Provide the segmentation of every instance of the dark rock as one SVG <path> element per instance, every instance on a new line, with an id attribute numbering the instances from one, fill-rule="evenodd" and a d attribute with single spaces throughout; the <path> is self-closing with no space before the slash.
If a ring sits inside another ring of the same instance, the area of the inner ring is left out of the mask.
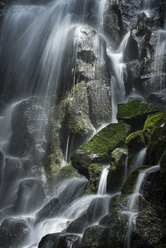
<path id="1" fill-rule="evenodd" d="M 68 248 L 70 246 L 72 248 L 79 248 L 80 242 L 80 237 L 74 234 L 62 234 L 59 233 L 55 234 L 50 234 L 43 237 L 39 244 L 38 248 L 48 248 L 46 247 L 53 248 Z"/>
<path id="2" fill-rule="evenodd" d="M 107 237 L 108 233 L 107 229 L 101 226 L 92 226 L 88 228 L 87 228 L 84 233 L 81 244 L 81 248 L 106 248 L 107 246 Z"/>
<path id="3" fill-rule="evenodd" d="M 17 194 L 17 198 L 15 202 L 15 208 L 16 212 L 21 213 L 26 213 L 31 212 L 35 210 L 41 206 L 44 201 L 46 196 L 44 190 L 43 186 L 41 181 L 37 179 L 23 179 L 19 184 L 18 192 Z"/>
<path id="4" fill-rule="evenodd" d="M 30 229 L 27 224 L 25 220 L 12 218 L 11 218 L 4 220 L 0 227 L 0 247 L 3 248 L 7 248 L 11 247 L 16 248 L 24 243 L 30 231 Z"/>
<path id="5" fill-rule="evenodd" d="M 165 188 L 166 188 L 166 150 L 162 155 L 160 161 L 160 173 L 161 181 Z"/>

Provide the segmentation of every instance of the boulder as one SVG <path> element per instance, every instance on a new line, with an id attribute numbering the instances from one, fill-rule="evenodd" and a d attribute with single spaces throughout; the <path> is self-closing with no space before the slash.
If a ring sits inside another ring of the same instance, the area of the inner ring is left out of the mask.
<path id="1" fill-rule="evenodd" d="M 162 107 L 154 104 L 152 104 L 143 102 L 139 99 L 135 99 L 127 102 L 128 103 L 120 104 L 118 106 L 118 111 L 117 116 L 118 120 L 122 120 L 131 125 L 133 130 L 139 130 L 143 129 L 144 123 L 148 115 L 154 113 L 159 112 L 161 108 Z"/>
<path id="2" fill-rule="evenodd" d="M 68 248 L 70 246 L 72 248 L 79 248 L 80 240 L 80 236 L 73 234 L 63 234 L 58 233 L 54 234 L 49 234 L 43 237 L 39 244 L 38 248 L 48 248 L 46 247 L 52 248 L 56 247 L 57 248 Z"/>
<path id="3" fill-rule="evenodd" d="M 87 228 L 84 233 L 81 243 L 81 247 L 84 248 L 105 248 L 107 247 L 106 242 L 107 237 L 108 233 L 106 228 L 101 226 L 92 226 L 88 228 Z"/>
<path id="4" fill-rule="evenodd" d="M 21 245 L 23 245 L 25 241 L 29 234 L 30 230 L 25 220 L 21 219 L 13 218 L 9 218 L 5 220 L 4 220 L 1 225 L 0 228 L 0 247 L 7 248 L 11 247 L 16 248 Z"/>
<path id="5" fill-rule="evenodd" d="M 165 188 L 166 188 L 166 150 L 162 155 L 160 161 L 160 173 L 161 181 Z"/>
<path id="6" fill-rule="evenodd" d="M 123 122 L 119 122 L 121 123 L 114 124 L 110 124 L 97 133 L 89 142 L 85 143 L 81 146 L 79 148 L 72 156 L 72 164 L 78 171 L 84 175 L 89 178 L 89 175 L 88 168 L 90 164 L 95 163 L 109 164 L 110 163 L 111 153 L 116 147 L 119 147 L 124 145 L 124 141 L 131 127 Z"/>

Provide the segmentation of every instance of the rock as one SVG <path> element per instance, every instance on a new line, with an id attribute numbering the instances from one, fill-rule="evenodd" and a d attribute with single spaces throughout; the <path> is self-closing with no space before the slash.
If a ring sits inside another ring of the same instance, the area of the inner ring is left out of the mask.
<path id="1" fill-rule="evenodd" d="M 160 161 L 160 173 L 161 181 L 165 188 L 166 188 L 166 150 L 162 155 Z"/>
<path id="2" fill-rule="evenodd" d="M 120 10 L 117 4 L 112 4 L 112 1 L 108 1 L 107 4 L 107 6 L 104 15 L 103 26 L 105 35 L 108 37 L 111 42 L 111 45 L 115 48 L 117 48 L 120 42 L 121 37 L 122 39 L 123 30 L 122 19 Z"/>
<path id="3" fill-rule="evenodd" d="M 124 182 L 121 189 L 121 193 L 124 194 L 131 194 L 133 193 L 135 184 L 138 176 L 141 170 L 143 170 L 151 166 L 141 166 L 137 168 L 132 170 L 129 174 L 125 181 Z"/>
<path id="4" fill-rule="evenodd" d="M 57 233 L 55 234 L 49 234 L 43 237 L 39 244 L 38 248 L 48 248 L 46 247 L 52 248 L 56 247 L 57 248 L 69 248 L 67 247 L 75 248 L 79 248 L 80 241 L 80 237 L 78 235 L 72 234 L 63 234 Z"/>
<path id="5" fill-rule="evenodd" d="M 46 197 L 44 189 L 41 181 L 37 179 L 23 179 L 19 184 L 18 192 L 17 194 L 17 198 L 15 202 L 15 209 L 17 213 L 26 213 L 26 214 L 35 210 L 41 206 L 44 201 Z"/>
<path id="6" fill-rule="evenodd" d="M 96 197 L 96 199 L 93 199 L 87 210 L 78 218 L 69 224 L 69 225 L 66 230 L 66 232 L 73 233 L 83 233 L 83 232 L 87 226 L 89 226 L 97 222 L 104 214 L 108 212 L 109 198 L 110 197 L 107 196 L 103 197 Z"/>
<path id="7" fill-rule="evenodd" d="M 107 188 L 108 192 L 115 193 L 119 192 L 121 188 L 121 185 L 124 179 L 124 176 L 127 171 L 125 172 L 125 169 L 127 170 L 127 168 L 125 168 L 126 163 L 127 156 L 128 154 L 127 149 L 121 148 L 116 148 L 111 154 L 110 167 L 107 182 Z"/>
<path id="8" fill-rule="evenodd" d="M 113 150 L 117 147 L 123 146 L 124 145 L 124 141 L 128 133 L 130 128 L 129 125 L 128 125 L 123 122 L 122 122 L 115 124 L 111 124 L 104 128 L 95 135 L 89 142 L 85 143 L 81 146 L 79 148 L 73 155 L 72 158 L 72 164 L 78 171 L 84 175 L 89 178 L 88 166 L 93 163 L 100 163 L 105 164 L 110 163 L 110 155 Z"/>
<path id="9" fill-rule="evenodd" d="M 148 163 L 154 165 L 158 164 L 162 155 L 165 150 L 166 144 L 166 125 L 164 122 L 164 125 L 159 126 L 161 127 L 156 127 L 153 131 L 150 137 L 150 138 L 147 149 L 147 157 Z"/>
<path id="10" fill-rule="evenodd" d="M 62 100 L 56 105 L 53 111 L 53 118 L 52 122 L 53 124 L 52 128 L 50 146 L 48 150 L 48 159 L 47 164 L 49 164 L 49 176 L 55 176 L 57 171 L 63 160 L 69 161 L 71 154 L 84 142 L 93 134 L 95 129 L 102 125 L 102 124 L 111 120 L 111 99 L 110 86 L 109 63 L 106 51 L 106 45 L 104 39 L 97 34 L 96 31 L 88 27 L 79 26 L 75 30 L 73 41 L 76 51 L 75 58 L 74 79 L 75 81 L 71 90 L 64 95 Z"/>
<path id="11" fill-rule="evenodd" d="M 163 242 L 166 242 L 166 234 L 165 230 L 166 224 L 164 220 L 160 218 L 155 210 L 151 208 L 148 208 L 144 210 L 138 215 L 136 222 L 136 225 L 134 231 L 132 235 L 131 243 L 132 247 L 137 247 L 141 248 L 142 246 L 146 248 L 153 247 Z"/>
<path id="12" fill-rule="evenodd" d="M 10 141 L 10 145 L 9 150 L 10 154 L 14 155 L 15 156 L 25 156 L 28 154 L 32 155 L 36 160 L 43 158 L 44 153 L 45 149 L 45 139 L 46 141 L 45 133 L 45 129 L 48 117 L 45 111 L 41 101 L 43 101 L 44 100 L 39 97 L 30 97 L 29 99 L 25 100 L 24 100 L 16 105 L 12 116 L 12 135 Z M 21 121 L 18 126 L 18 120 L 22 120 Z"/>
<path id="13" fill-rule="evenodd" d="M 99 226 L 92 226 L 88 228 L 87 228 L 84 233 L 82 240 L 81 245 L 82 248 L 106 248 L 107 230 L 106 228 Z"/>
<path id="14" fill-rule="evenodd" d="M 154 114 L 148 115 L 148 116 L 145 122 L 143 132 L 146 142 L 147 144 L 149 141 L 152 133 L 155 129 L 156 128 L 160 127 L 164 125 L 166 121 L 166 113 L 162 112 L 159 112 Z"/>
<path id="15" fill-rule="evenodd" d="M 4 220 L 1 225 L 0 228 L 0 247 L 5 248 L 10 248 L 8 247 L 16 248 L 21 245 L 23 245 L 30 231 L 30 229 L 27 224 L 25 220 L 21 219 L 13 218 L 9 218 L 5 220 Z"/>
<path id="16" fill-rule="evenodd" d="M 133 130 L 138 130 L 143 129 L 144 123 L 148 115 L 154 113 L 159 112 L 161 108 L 160 106 L 156 106 L 156 105 L 143 102 L 142 101 L 138 99 L 133 99 L 135 100 L 128 101 L 127 103 L 121 104 L 118 105 L 118 111 L 117 116 L 118 120 L 122 120 L 131 125 Z"/>
<path id="17" fill-rule="evenodd" d="M 131 133 L 126 139 L 126 144 L 128 148 L 129 152 L 129 154 L 133 155 L 134 154 L 138 153 L 138 151 L 139 151 L 145 147 L 146 147 L 146 145 L 144 137 L 143 132 L 142 130 L 138 130 L 138 131 Z"/>

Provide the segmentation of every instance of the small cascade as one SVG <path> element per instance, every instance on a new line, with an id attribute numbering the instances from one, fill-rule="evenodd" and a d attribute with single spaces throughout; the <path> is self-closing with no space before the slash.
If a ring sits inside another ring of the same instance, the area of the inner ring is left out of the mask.
<path id="1" fill-rule="evenodd" d="M 146 147 L 144 148 L 138 152 L 138 153 L 132 163 L 132 166 L 135 168 L 140 166 L 144 164 L 144 162 L 146 155 L 147 148 Z"/>
<path id="2" fill-rule="evenodd" d="M 99 24 L 99 28 L 101 32 L 103 29 L 103 24 L 104 14 L 106 6 L 107 0 L 98 0 L 100 1 L 99 5 L 98 9 L 99 7 L 99 19 L 98 17 Z"/>
<path id="3" fill-rule="evenodd" d="M 128 211 L 124 211 L 121 213 L 128 216 L 128 225 L 125 240 L 125 246 L 126 248 L 130 248 L 131 246 L 130 241 L 131 243 L 131 236 L 133 225 L 135 222 L 138 215 L 138 206 L 137 206 L 139 198 L 138 200 L 138 198 L 140 193 L 141 187 L 144 181 L 147 174 L 153 173 L 159 170 L 160 169 L 159 165 L 158 165 L 146 169 L 140 172 L 137 179 L 134 189 L 133 193 L 130 197 L 128 203 Z"/>
<path id="4" fill-rule="evenodd" d="M 147 16 L 148 17 L 152 16 L 151 15 L 151 0 L 143 0 L 142 9 L 142 10 Z"/>
<path id="5" fill-rule="evenodd" d="M 109 171 L 110 166 L 108 164 L 106 167 L 105 165 L 102 171 L 99 183 L 98 190 L 97 194 L 100 195 L 104 195 L 106 194 L 107 184 L 107 179 Z"/>
<path id="6" fill-rule="evenodd" d="M 152 65 L 152 69 L 153 73 L 151 79 L 152 86 L 153 85 L 155 85 L 156 79 L 157 77 L 160 93 L 161 93 L 164 88 L 165 90 L 165 81 L 166 75 L 165 70 L 165 66 L 166 48 L 166 26 L 165 29 L 159 30 L 157 32 L 157 44 L 154 57 L 154 64 Z"/>
<path id="7" fill-rule="evenodd" d="M 130 32 L 128 32 L 124 37 L 119 47 L 116 51 L 112 51 L 111 47 L 107 49 L 107 53 L 112 65 L 113 73 L 114 71 L 114 76 L 111 77 L 111 81 L 112 99 L 112 122 L 116 123 L 117 121 L 116 116 L 117 112 L 117 108 L 118 104 L 125 101 L 125 95 L 124 76 L 126 66 L 124 62 L 123 64 L 123 54 L 127 44 L 128 40 L 130 36 Z"/>

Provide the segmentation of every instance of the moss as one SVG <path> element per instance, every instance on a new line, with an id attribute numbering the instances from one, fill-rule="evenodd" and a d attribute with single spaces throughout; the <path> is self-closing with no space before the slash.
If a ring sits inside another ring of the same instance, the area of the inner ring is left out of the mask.
<path id="1" fill-rule="evenodd" d="M 145 136 L 148 141 L 149 139 L 151 134 L 154 129 L 154 128 L 159 127 L 164 123 L 166 123 L 166 113 L 160 112 L 158 113 L 152 114 L 148 116 L 145 122 L 143 131 L 144 135 Z"/>
<path id="2" fill-rule="evenodd" d="M 139 99 L 133 99 L 135 100 L 128 101 L 128 102 L 124 104 L 120 104 L 118 107 L 118 111 L 117 118 L 119 119 L 123 119 L 130 118 L 138 116 L 145 114 L 150 114 L 148 113 L 159 111 L 159 106 L 152 104 L 148 104 L 143 102 Z"/>
<path id="3" fill-rule="evenodd" d="M 65 166 L 58 168 L 58 170 L 56 174 L 57 177 L 70 178 L 75 177 L 73 176 L 78 176 L 78 175 L 75 169 L 72 167 L 71 162 L 69 163 L 67 163 L 66 166 Z"/>
<path id="4" fill-rule="evenodd" d="M 141 170 L 143 170 L 151 166 L 147 165 L 144 165 L 139 167 L 135 169 L 134 169 L 130 172 L 128 176 L 124 182 L 122 186 L 121 191 L 122 194 L 119 199 L 121 199 L 122 196 L 128 194 L 126 195 L 131 194 L 133 193 L 135 184 L 138 176 Z"/>
<path id="5" fill-rule="evenodd" d="M 96 156 L 101 158 L 100 160 L 104 159 L 105 160 L 104 158 L 110 159 L 110 152 L 114 150 L 117 146 L 124 145 L 124 141 L 128 133 L 130 128 L 129 125 L 128 125 L 123 122 L 122 122 L 115 124 L 111 124 L 106 127 L 103 129 L 98 133 L 88 142 L 82 145 L 80 148 L 83 152 L 90 155 L 95 154 Z"/>
<path id="6" fill-rule="evenodd" d="M 100 177 L 103 166 L 101 164 L 97 163 L 93 163 L 88 166 L 89 180 L 89 186 L 87 190 L 86 189 L 86 194 L 96 193 L 97 191 Z"/>
<path id="7" fill-rule="evenodd" d="M 161 110 L 161 107 L 157 105 L 152 104 L 148 104 L 143 102 L 139 99 L 136 99 L 129 101 L 126 103 L 118 105 L 118 110 L 117 117 L 119 120 L 123 120 L 127 122 L 128 124 L 132 125 L 133 130 L 143 129 L 144 123 L 148 114 L 150 114 L 158 112 Z"/>
<path id="8" fill-rule="evenodd" d="M 145 140 L 144 137 L 143 132 L 142 130 L 138 130 L 138 131 L 131 133 L 126 139 L 126 145 L 127 145 L 129 149 L 129 153 L 131 154 L 136 153 L 140 150 L 146 146 Z"/>

